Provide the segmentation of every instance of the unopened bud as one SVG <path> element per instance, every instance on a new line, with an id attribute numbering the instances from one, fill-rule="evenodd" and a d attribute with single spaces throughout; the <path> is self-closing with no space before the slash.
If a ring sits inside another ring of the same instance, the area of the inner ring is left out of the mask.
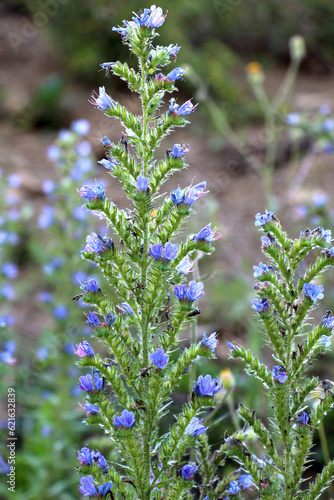
<path id="1" fill-rule="evenodd" d="M 292 60 L 300 61 L 305 57 L 306 53 L 305 42 L 303 37 L 299 35 L 294 35 L 296 36 L 291 37 L 289 41 L 290 53 Z"/>
<path id="2" fill-rule="evenodd" d="M 264 74 L 263 69 L 261 64 L 257 62 L 251 62 L 246 66 L 246 70 L 248 78 L 249 83 L 252 85 L 262 85 L 262 84 L 264 80 Z"/>

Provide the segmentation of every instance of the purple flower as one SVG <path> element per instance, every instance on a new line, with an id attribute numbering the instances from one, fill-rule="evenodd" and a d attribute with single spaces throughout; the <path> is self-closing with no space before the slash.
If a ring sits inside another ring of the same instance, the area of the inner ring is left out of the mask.
<path id="1" fill-rule="evenodd" d="M 49 160 L 54 161 L 58 160 L 61 154 L 61 150 L 58 146 L 54 145 L 52 145 L 47 148 L 47 156 Z"/>
<path id="2" fill-rule="evenodd" d="M 183 74 L 184 74 L 184 70 L 181 68 L 175 68 L 167 75 L 167 79 L 171 80 L 169 81 L 174 81 L 178 79 L 182 78 Z"/>
<path id="3" fill-rule="evenodd" d="M 333 119 L 329 118 L 328 118 L 326 119 L 325 119 L 322 125 L 322 130 L 325 132 L 330 132 L 332 131 L 334 127 L 334 123 Z"/>
<path id="4" fill-rule="evenodd" d="M 87 252 L 93 253 L 99 253 L 103 251 L 104 249 L 101 240 L 99 239 L 97 234 L 93 232 L 92 234 L 87 236 L 86 239 L 86 247 L 83 249 Z"/>
<path id="5" fill-rule="evenodd" d="M 274 366 L 271 372 L 273 379 L 282 384 L 288 380 L 288 375 L 287 375 L 285 367 L 282 365 L 277 365 L 279 366 Z"/>
<path id="6" fill-rule="evenodd" d="M 273 216 L 274 216 L 274 212 L 268 212 L 266 209 L 264 214 L 257 213 L 255 216 L 255 226 L 261 226 L 265 225 L 271 221 Z"/>
<path id="7" fill-rule="evenodd" d="M 314 302 L 323 298 L 324 296 L 323 292 L 324 288 L 322 285 L 316 286 L 315 284 L 309 283 L 304 283 L 303 287 L 303 291 L 304 295 Z"/>
<path id="8" fill-rule="evenodd" d="M 237 481 L 232 481 L 229 483 L 228 492 L 232 495 L 236 494 L 240 491 L 240 487 Z"/>
<path id="9" fill-rule="evenodd" d="M 207 335 L 204 331 L 204 333 L 201 342 L 202 347 L 207 347 L 214 353 L 216 348 L 218 345 L 219 341 L 218 341 L 216 332 L 213 332 L 208 338 Z"/>
<path id="10" fill-rule="evenodd" d="M 103 159 L 97 162 L 99 163 L 104 167 L 107 169 L 112 171 L 116 164 L 117 164 L 117 160 L 111 158 L 107 159 Z"/>
<path id="11" fill-rule="evenodd" d="M 175 144 L 173 147 L 172 154 L 173 158 L 178 158 L 182 157 L 190 150 L 190 146 L 188 145 L 182 144 L 184 145 L 179 144 Z"/>
<path id="12" fill-rule="evenodd" d="M 85 465 L 91 465 L 92 463 L 92 452 L 89 448 L 85 447 L 84 447 L 79 451 L 81 452 L 77 451 L 77 457 L 80 462 L 81 465 L 87 464 Z"/>
<path id="13" fill-rule="evenodd" d="M 97 184 L 92 188 L 86 185 L 83 186 L 79 189 L 77 191 L 80 196 L 89 200 L 93 199 L 97 199 L 104 200 L 105 198 L 105 192 L 104 185 L 102 182 L 101 184 Z"/>
<path id="14" fill-rule="evenodd" d="M 99 406 L 92 404 L 87 401 L 86 401 L 84 405 L 79 404 L 81 405 L 80 406 L 86 410 L 87 410 L 86 417 L 91 414 L 97 414 L 101 411 L 100 410 Z"/>
<path id="15" fill-rule="evenodd" d="M 85 157 L 91 154 L 92 148 L 92 146 L 90 142 L 86 141 L 82 141 L 76 145 L 76 151 L 80 156 Z M 84 171 L 87 171 L 87 168 L 85 167 Z"/>
<path id="16" fill-rule="evenodd" d="M 14 188 L 19 188 L 22 183 L 22 179 L 20 175 L 18 174 L 12 174 L 7 177 L 7 182 L 9 187 Z"/>
<path id="17" fill-rule="evenodd" d="M 17 277 L 18 273 L 18 266 L 15 264 L 11 262 L 5 262 L 2 266 L 1 271 L 2 269 L 3 274 L 9 279 L 14 279 Z"/>
<path id="18" fill-rule="evenodd" d="M 136 181 L 137 188 L 141 191 L 146 191 L 148 188 L 148 182 L 149 178 L 141 175 L 140 174 L 137 178 L 137 183 Z"/>
<path id="19" fill-rule="evenodd" d="M 265 298 L 260 299 L 254 299 L 252 302 L 252 309 L 258 312 L 263 312 L 269 309 L 270 305 L 267 299 Z"/>
<path id="20" fill-rule="evenodd" d="M 99 486 L 98 487 L 98 496 L 105 497 L 110 491 L 113 486 L 113 484 L 114 483 L 108 482 L 103 484 Z"/>
<path id="21" fill-rule="evenodd" d="M 187 292 L 187 298 L 189 301 L 193 301 L 197 300 L 202 297 L 205 293 L 203 289 L 204 287 L 203 283 L 201 282 L 197 282 L 193 280 L 194 281 L 189 282 L 189 286 Z"/>
<path id="22" fill-rule="evenodd" d="M 103 468 L 109 467 L 104 456 L 97 450 L 97 451 L 92 453 L 92 458 L 95 463 Z"/>
<path id="23" fill-rule="evenodd" d="M 322 320 L 322 322 L 321 323 L 325 325 L 327 328 L 332 329 L 334 328 L 334 316 L 329 316 L 331 317 L 325 316 Z"/>
<path id="24" fill-rule="evenodd" d="M 310 418 L 308 414 L 304 411 L 299 415 L 298 416 L 298 422 L 303 425 L 308 425 L 310 422 Z"/>
<path id="25" fill-rule="evenodd" d="M 323 148 L 323 152 L 327 154 L 332 154 L 334 151 L 334 144 L 332 143 L 327 143 Z"/>
<path id="26" fill-rule="evenodd" d="M 190 206 L 192 206 L 198 199 L 207 194 L 204 190 L 206 186 L 206 182 L 204 182 L 191 187 L 187 188 L 184 195 L 184 204 Z"/>
<path id="27" fill-rule="evenodd" d="M 263 248 L 267 247 L 271 245 L 271 240 L 266 236 L 261 236 L 261 240 L 262 246 Z"/>
<path id="28" fill-rule="evenodd" d="M 161 243 L 160 243 L 151 246 L 150 252 L 151 256 L 155 259 L 161 259 L 162 257 L 162 255 L 163 247 Z"/>
<path id="29" fill-rule="evenodd" d="M 98 317 L 94 312 L 90 312 L 87 316 L 87 324 L 92 325 L 90 326 L 98 327 L 100 325 L 100 321 Z"/>
<path id="30" fill-rule="evenodd" d="M 203 421 L 198 418 L 194 417 L 193 417 L 190 422 L 187 426 L 185 430 L 185 433 L 191 436 L 198 436 L 206 432 L 207 428 L 202 423 Z"/>
<path id="31" fill-rule="evenodd" d="M 75 348 L 73 348 L 75 354 L 82 358 L 88 356 L 92 357 L 93 356 L 95 355 L 93 350 L 89 343 L 87 341 L 83 340 L 83 341 L 75 346 Z"/>
<path id="32" fill-rule="evenodd" d="M 211 230 L 211 223 L 206 226 L 194 237 L 194 241 L 204 241 L 202 240 L 209 242 L 216 240 L 217 240 L 222 236 L 218 233 L 218 229 L 216 228 L 213 230 Z"/>
<path id="33" fill-rule="evenodd" d="M 250 474 L 247 474 L 239 476 L 238 481 L 239 483 L 242 487 L 244 489 L 250 488 L 254 483 L 254 481 L 251 475 Z"/>
<path id="34" fill-rule="evenodd" d="M 93 293 L 97 293 L 99 289 L 99 287 L 98 283 L 95 279 L 89 278 L 88 280 L 83 283 L 80 287 L 83 291 L 87 293 L 89 292 Z"/>
<path id="35" fill-rule="evenodd" d="M 285 116 L 285 121 L 288 125 L 295 126 L 299 124 L 300 122 L 300 117 L 298 113 L 291 113 Z"/>
<path id="36" fill-rule="evenodd" d="M 92 375 L 88 374 L 84 376 L 81 376 L 79 379 L 79 387 L 81 390 L 89 392 L 93 390 L 93 388 Z"/>
<path id="37" fill-rule="evenodd" d="M 186 296 L 187 292 L 187 286 L 185 285 L 179 285 L 174 288 L 173 292 L 175 295 L 179 300 L 184 300 Z"/>
<path id="38" fill-rule="evenodd" d="M 52 180 L 48 179 L 46 179 L 43 181 L 42 188 L 44 193 L 48 195 L 53 193 L 53 192 L 55 189 L 55 184 Z"/>
<path id="39" fill-rule="evenodd" d="M 105 87 L 103 86 L 99 88 L 99 93 L 98 95 L 95 91 L 92 96 L 92 100 L 88 102 L 94 105 L 100 110 L 105 110 L 109 108 L 113 109 L 115 105 L 115 103 L 111 97 L 105 92 Z"/>
<path id="40" fill-rule="evenodd" d="M 188 480 L 192 479 L 195 473 L 197 472 L 198 468 L 196 464 L 197 463 L 192 462 L 192 463 L 187 464 L 182 467 L 182 478 L 186 480 Z"/>
<path id="41" fill-rule="evenodd" d="M 105 321 L 108 327 L 112 327 L 117 318 L 118 317 L 111 312 L 108 312 L 105 316 Z"/>
<path id="42" fill-rule="evenodd" d="M 6 342 L 3 347 L 4 351 L 0 352 L 0 359 L 3 363 L 7 364 L 12 365 L 16 363 L 16 358 L 12 357 L 16 349 L 16 342 L 12 340 Z"/>
<path id="43" fill-rule="evenodd" d="M 175 244 L 170 243 L 172 242 L 167 242 L 164 248 L 164 258 L 166 261 L 170 261 L 176 258 L 178 253 L 178 246 Z"/>
<path id="44" fill-rule="evenodd" d="M 80 492 L 83 496 L 94 496 L 98 493 L 94 484 L 94 478 L 90 475 L 81 478 L 80 483 L 80 487 L 78 487 L 78 488 Z"/>
<path id="45" fill-rule="evenodd" d="M 129 412 L 128 410 L 124 409 L 120 417 L 114 417 L 113 422 L 114 426 L 116 427 L 120 427 L 129 428 L 133 426 L 135 422 L 135 417 L 133 412 Z"/>
<path id="46" fill-rule="evenodd" d="M 190 262 L 189 257 L 190 256 L 185 256 L 187 257 L 184 257 L 176 267 L 176 268 L 178 271 L 178 273 L 187 274 L 194 271 L 194 268 L 191 267 L 194 265 L 194 262 Z"/>
<path id="47" fill-rule="evenodd" d="M 193 386 L 193 390 L 196 395 L 205 397 L 206 396 L 212 396 L 216 393 L 220 391 L 223 385 L 218 385 L 218 380 L 216 379 L 212 379 L 211 375 L 207 374 L 204 378 L 201 374 L 199 377 L 195 382 Z"/>
<path id="48" fill-rule="evenodd" d="M 121 312 L 125 314 L 129 314 L 133 316 L 135 315 L 135 313 L 131 306 L 126 302 L 122 302 L 119 306 L 118 304 L 117 307 Z"/>
<path id="49" fill-rule="evenodd" d="M 94 387 L 95 391 L 101 390 L 103 387 L 104 380 L 102 376 L 101 378 L 100 375 L 98 371 L 95 371 L 94 376 Z"/>
<path id="50" fill-rule="evenodd" d="M 68 308 L 66 305 L 62 304 L 59 304 L 54 307 L 53 312 L 54 317 L 59 320 L 62 321 L 66 319 L 68 315 Z"/>
<path id="51" fill-rule="evenodd" d="M 165 15 L 164 16 L 161 7 L 157 7 L 154 5 L 152 5 L 150 11 L 151 9 L 151 13 L 147 21 L 147 22 L 146 26 L 150 28 L 156 28 L 161 26 L 164 22 L 167 15 L 167 11 Z"/>
<path id="52" fill-rule="evenodd" d="M 146 8 L 145 10 L 144 8 L 144 12 L 141 12 L 134 17 L 132 18 L 136 26 L 146 26 L 151 10 Z"/>
<path id="53" fill-rule="evenodd" d="M 227 343 L 227 347 L 229 348 L 231 352 L 237 348 L 232 344 L 232 343 L 228 341 Z"/>
<path id="54" fill-rule="evenodd" d="M 169 360 L 169 356 L 165 352 L 163 348 L 159 347 L 156 351 L 151 354 L 150 357 L 151 360 L 157 368 L 162 369 L 164 369 L 167 365 Z"/>
<path id="55" fill-rule="evenodd" d="M 72 122 L 71 125 L 71 129 L 76 133 L 80 135 L 87 135 L 90 129 L 90 123 L 85 119 L 79 119 L 77 120 Z"/>
<path id="56" fill-rule="evenodd" d="M 175 111 L 177 115 L 181 115 L 182 116 L 187 115 L 192 113 L 196 110 L 197 106 L 197 105 L 194 106 L 191 101 L 192 100 L 189 100 L 187 101 L 179 107 L 178 107 L 176 111 Z"/>

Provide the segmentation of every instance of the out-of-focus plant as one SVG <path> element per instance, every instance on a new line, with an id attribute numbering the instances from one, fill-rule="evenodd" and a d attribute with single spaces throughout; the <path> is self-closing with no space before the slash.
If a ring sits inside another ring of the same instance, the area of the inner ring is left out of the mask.
<path id="1" fill-rule="evenodd" d="M 89 332 L 89 326 L 82 322 L 82 301 L 77 297 L 80 307 L 71 298 L 77 295 L 77 287 L 91 275 L 91 266 L 87 263 L 81 266 L 81 273 L 75 272 L 81 261 L 82 237 L 89 228 L 93 231 L 97 226 L 98 220 L 90 215 L 88 211 L 77 205 L 78 195 L 75 188 L 78 182 L 89 183 L 88 176 L 96 176 L 95 160 L 91 144 L 87 139 L 90 127 L 86 120 L 77 120 L 71 124 L 71 130 L 61 130 L 55 143 L 48 148 L 48 157 L 53 163 L 57 180 L 45 179 L 42 186 L 47 202 L 43 204 L 37 217 L 37 227 L 31 240 L 30 249 L 33 260 L 43 267 L 32 271 L 40 276 L 30 293 L 39 301 L 39 316 L 45 319 L 37 346 L 33 346 L 33 352 L 21 353 L 22 361 L 17 380 L 17 399 L 20 404 L 19 423 L 18 427 L 22 443 L 17 453 L 17 484 L 16 493 L 32 500 L 52 499 L 56 498 L 71 499 L 76 490 L 71 466 L 76 443 L 84 434 L 85 429 L 80 423 L 80 408 L 76 399 L 79 389 L 72 381 L 77 371 L 73 366 L 73 352 L 72 345 Z"/>

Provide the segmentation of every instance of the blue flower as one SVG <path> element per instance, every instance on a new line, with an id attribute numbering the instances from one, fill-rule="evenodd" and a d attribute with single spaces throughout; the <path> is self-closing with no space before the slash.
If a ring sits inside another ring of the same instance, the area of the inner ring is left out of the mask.
<path id="1" fill-rule="evenodd" d="M 129 314 L 133 316 L 135 315 L 135 313 L 131 306 L 126 302 L 122 302 L 119 306 L 118 304 L 117 307 L 121 312 L 125 314 Z"/>
<path id="2" fill-rule="evenodd" d="M 298 416 L 298 422 L 303 425 L 308 425 L 310 422 L 310 418 L 308 414 L 304 411 L 299 415 Z"/>
<path id="3" fill-rule="evenodd" d="M 236 494 L 240 491 L 240 487 L 237 481 L 231 481 L 229 484 L 228 491 L 231 495 L 235 495 Z"/>
<path id="4" fill-rule="evenodd" d="M 178 158 L 182 157 L 190 150 L 190 146 L 188 145 L 175 144 L 173 147 L 172 154 L 173 158 Z"/>
<path id="5" fill-rule="evenodd" d="M 239 476 L 238 481 L 238 482 L 242 487 L 244 489 L 250 488 L 254 483 L 254 481 L 251 475 L 252 474 L 247 474 Z"/>
<path id="6" fill-rule="evenodd" d="M 202 297 L 205 293 L 203 289 L 204 286 L 202 282 L 197 282 L 193 280 L 194 281 L 189 282 L 189 286 L 187 292 L 187 298 L 189 301 L 193 301 L 197 300 Z"/>
<path id="7" fill-rule="evenodd" d="M 172 191 L 171 194 L 171 198 L 173 202 L 176 206 L 184 202 L 184 195 L 181 189 L 180 188 L 176 188 L 178 189 Z"/>
<path id="8" fill-rule="evenodd" d="M 92 326 L 98 327 L 100 325 L 100 321 L 98 317 L 94 312 L 90 312 L 87 316 L 87 324 L 91 325 Z"/>
<path id="9" fill-rule="evenodd" d="M 162 257 L 163 247 L 161 243 L 160 243 L 151 246 L 150 252 L 151 256 L 155 259 L 161 259 Z"/>
<path id="10" fill-rule="evenodd" d="M 151 13 L 151 9 L 146 9 L 148 8 L 144 9 L 144 12 L 141 12 L 134 17 L 132 18 L 134 22 L 137 26 L 146 26 L 149 16 Z"/>
<path id="11" fill-rule="evenodd" d="M 54 161 L 58 160 L 59 159 L 61 154 L 61 150 L 58 146 L 54 145 L 52 145 L 47 148 L 47 156 L 49 160 Z"/>
<path id="12" fill-rule="evenodd" d="M 78 488 L 80 492 L 83 496 L 94 496 L 97 494 L 97 490 L 94 484 L 94 478 L 90 475 L 81 478 L 80 483 L 80 487 L 78 487 Z"/>
<path id="13" fill-rule="evenodd" d="M 80 287 L 83 291 L 88 293 L 89 292 L 93 293 L 97 293 L 99 289 L 99 287 L 98 283 L 95 279 L 89 278 L 88 280 L 83 283 Z"/>
<path id="14" fill-rule="evenodd" d="M 334 126 L 334 120 L 330 118 L 326 118 L 328 119 L 325 119 L 322 125 L 322 130 L 325 132 L 331 132 L 333 130 Z"/>
<path id="15" fill-rule="evenodd" d="M 94 199 L 98 199 L 103 201 L 105 198 L 105 188 L 103 183 L 96 185 L 92 188 L 86 185 L 83 186 L 79 189 L 76 191 L 80 194 L 80 198 L 82 197 L 87 199 L 89 200 Z"/>
<path id="16" fill-rule="evenodd" d="M 104 456 L 97 450 L 96 452 L 92 452 L 92 458 L 95 463 L 103 468 L 109 467 Z"/>
<path id="17" fill-rule="evenodd" d="M 178 253 L 178 246 L 175 244 L 170 243 L 172 242 L 167 242 L 164 248 L 164 258 L 166 261 L 170 261 L 176 258 Z"/>
<path id="18" fill-rule="evenodd" d="M 285 367 L 282 365 L 278 366 L 274 366 L 271 372 L 273 379 L 282 384 L 288 380 L 288 375 L 287 375 Z"/>
<path id="19" fill-rule="evenodd" d="M 170 44 L 167 48 L 167 49 L 169 56 L 174 56 L 176 61 L 177 58 L 177 55 L 181 47 L 179 47 L 176 45 Z"/>
<path id="20" fill-rule="evenodd" d="M 104 380 L 102 376 L 101 378 L 100 375 L 99 371 L 95 371 L 94 376 L 94 387 L 95 391 L 98 391 L 102 389 L 103 387 Z"/>
<path id="21" fill-rule="evenodd" d="M 103 484 L 99 486 L 98 487 L 98 496 L 105 497 L 110 491 L 113 486 L 113 484 L 114 483 L 108 482 Z"/>
<path id="22" fill-rule="evenodd" d="M 9 279 L 14 279 L 17 277 L 18 273 L 18 266 L 15 264 L 11 262 L 5 262 L 2 266 L 2 268 L 1 268 L 4 275 Z"/>
<path id="23" fill-rule="evenodd" d="M 197 105 L 194 106 L 191 101 L 192 100 L 189 100 L 187 101 L 179 107 L 175 111 L 177 115 L 181 115 L 182 116 L 187 115 L 192 113 L 196 110 L 197 106 Z"/>
<path id="24" fill-rule="evenodd" d="M 91 465 L 92 463 L 92 452 L 89 448 L 85 447 L 84 447 L 79 451 L 81 452 L 77 451 L 77 457 L 80 462 L 81 465 L 87 464 L 85 465 Z"/>
<path id="25" fill-rule="evenodd" d="M 97 234 L 93 232 L 92 234 L 87 236 L 86 239 L 86 246 L 84 250 L 87 252 L 94 253 L 99 253 L 103 251 L 104 249 L 101 240 L 99 239 Z"/>
<path id="26" fill-rule="evenodd" d="M 141 191 L 146 191 L 148 188 L 148 182 L 149 178 L 141 175 L 140 174 L 137 178 L 137 183 L 136 181 L 137 188 Z"/>
<path id="27" fill-rule="evenodd" d="M 71 125 L 71 129 L 76 133 L 80 135 L 87 135 L 90 129 L 90 123 L 85 119 L 79 119 L 77 120 L 72 122 Z"/>
<path id="28" fill-rule="evenodd" d="M 182 467 L 182 478 L 186 480 L 188 480 L 192 479 L 195 473 L 197 472 L 198 468 L 196 464 L 197 463 L 192 462 L 192 463 L 187 464 Z"/>
<path id="29" fill-rule="evenodd" d="M 42 188 L 44 193 L 48 195 L 53 193 L 53 192 L 55 189 L 55 184 L 52 180 L 48 179 L 46 179 L 43 181 Z"/>
<path id="30" fill-rule="evenodd" d="M 208 347 L 214 354 L 216 348 L 218 345 L 219 341 L 218 341 L 216 332 L 213 332 L 208 338 L 207 335 L 204 331 L 203 338 L 201 341 L 201 345 L 204 347 Z"/>
<path id="31" fill-rule="evenodd" d="M 92 146 L 90 142 L 88 141 L 82 141 L 76 145 L 76 151 L 80 156 L 85 157 L 91 154 L 92 150 Z M 84 171 L 86 171 L 85 169 Z"/>
<path id="32" fill-rule="evenodd" d="M 99 413 L 100 411 L 100 410 L 99 406 L 92 404 L 87 401 L 86 401 L 84 405 L 79 404 L 81 405 L 80 406 L 86 410 L 87 410 L 86 417 L 91 414 L 93 414 L 94 415 Z"/>
<path id="33" fill-rule="evenodd" d="M 237 348 L 232 344 L 232 343 L 228 341 L 227 343 L 227 347 L 229 348 L 231 352 Z"/>
<path id="34" fill-rule="evenodd" d="M 324 296 L 323 292 L 324 288 L 322 285 L 316 286 L 315 284 L 309 283 L 304 283 L 303 287 L 303 291 L 304 295 L 314 302 L 323 298 Z"/>
<path id="35" fill-rule="evenodd" d="M 83 341 L 75 346 L 75 348 L 73 348 L 75 354 L 76 354 L 80 357 L 84 357 L 88 356 L 92 357 L 95 355 L 93 350 L 89 343 L 87 341 L 83 340 Z"/>
<path id="36" fill-rule="evenodd" d="M 330 338 L 324 335 L 325 336 L 321 336 L 319 340 L 320 340 L 321 344 L 327 349 L 331 346 L 331 342 Z"/>
<path id="37" fill-rule="evenodd" d="M 191 436 L 198 436 L 206 432 L 207 428 L 202 423 L 203 421 L 198 418 L 194 417 L 193 417 L 190 422 L 187 426 L 185 430 L 185 433 Z"/>
<path id="38" fill-rule="evenodd" d="M 88 102 L 94 105 L 100 110 L 105 110 L 109 108 L 113 109 L 115 105 L 115 103 L 111 97 L 105 92 L 105 87 L 103 86 L 99 88 L 99 93 L 98 95 L 95 91 L 92 96 L 92 100 Z"/>
<path id="39" fill-rule="evenodd" d="M 54 208 L 50 206 L 46 205 L 42 207 L 42 211 L 40 215 L 38 217 L 38 224 L 41 229 L 46 229 L 52 225 L 54 221 Z"/>
<path id="40" fill-rule="evenodd" d="M 79 379 L 79 386 L 81 390 L 89 392 L 93 390 L 93 382 L 92 375 L 88 374 L 84 376 L 81 376 Z"/>
<path id="41" fill-rule="evenodd" d="M 100 138 L 100 142 L 104 145 L 102 146 L 107 147 L 111 146 L 112 143 L 111 142 L 109 138 L 105 136 L 101 139 Z"/>
<path id="42" fill-rule="evenodd" d="M 169 81 L 174 81 L 180 78 L 182 78 L 183 74 L 184 74 L 184 70 L 181 68 L 175 68 L 167 75 L 167 79 L 171 80 Z"/>
<path id="43" fill-rule="evenodd" d="M 164 369 L 167 365 L 169 360 L 169 356 L 165 352 L 163 348 L 159 347 L 156 351 L 151 354 L 150 357 L 151 360 L 157 368 L 162 369 Z"/>
<path id="44" fill-rule="evenodd" d="M 321 324 L 325 325 L 327 328 L 332 329 L 334 328 L 334 316 L 332 316 L 328 317 L 327 315 L 322 319 Z"/>
<path id="45" fill-rule="evenodd" d="M 332 154 L 334 151 L 334 144 L 332 143 L 327 143 L 323 148 L 323 152 L 326 154 Z"/>
<path id="46" fill-rule="evenodd" d="M 108 327 L 112 327 L 117 318 L 118 317 L 111 312 L 108 312 L 105 316 L 105 321 Z"/>
<path id="47" fill-rule="evenodd" d="M 161 7 L 157 7 L 154 5 L 152 5 L 150 11 L 151 9 L 151 13 L 148 19 L 146 26 L 150 28 L 156 28 L 161 26 L 164 22 L 167 15 L 167 12 L 164 16 Z"/>
<path id="48" fill-rule="evenodd" d="M 3 363 L 7 364 L 12 365 L 16 363 L 16 358 L 12 357 L 16 349 L 16 342 L 12 340 L 11 341 L 7 341 L 3 346 L 3 350 L 0 354 L 0 359 Z"/>
<path id="49" fill-rule="evenodd" d="M 274 216 L 274 212 L 268 212 L 266 209 L 264 214 L 257 213 L 255 216 L 255 226 L 261 226 L 265 225 L 271 221 Z"/>
<path id="50" fill-rule="evenodd" d="M 330 113 L 330 111 L 331 111 L 329 106 L 325 104 L 323 105 L 321 105 L 319 109 L 319 113 L 324 114 L 322 115 L 326 115 Z"/>
<path id="51" fill-rule="evenodd" d="M 129 412 L 128 410 L 124 409 L 120 417 L 114 417 L 113 422 L 114 426 L 116 427 L 120 427 L 129 428 L 133 426 L 135 422 L 135 417 L 133 412 Z"/>
<path id="52" fill-rule="evenodd" d="M 100 161 L 97 162 L 101 164 L 101 165 L 107 169 L 112 171 L 116 164 L 117 164 L 117 160 L 110 158 L 108 159 L 103 159 Z"/>
<path id="53" fill-rule="evenodd" d="M 262 247 L 265 248 L 270 246 L 272 242 L 271 241 L 269 238 L 270 237 L 265 236 L 261 236 L 261 239 Z"/>
<path id="54" fill-rule="evenodd" d="M 285 121 L 288 125 L 295 126 L 299 124 L 300 122 L 300 115 L 297 113 L 291 113 L 285 116 Z"/>
<path id="55" fill-rule="evenodd" d="M 261 262 L 260 262 L 258 266 L 253 266 L 254 271 L 253 275 L 256 279 L 266 273 L 268 273 L 274 269 L 272 268 L 274 267 L 270 266 L 269 267 Z"/>
<path id="56" fill-rule="evenodd" d="M 66 305 L 62 304 L 59 304 L 55 306 L 53 310 L 54 317 L 59 320 L 64 320 L 67 318 L 68 314 L 68 308 Z"/>
<path id="57" fill-rule="evenodd" d="M 218 229 L 216 228 L 213 230 L 211 230 L 211 223 L 207 225 L 194 237 L 194 241 L 205 241 L 210 242 L 216 240 L 217 240 L 222 236 L 218 233 Z"/>
<path id="58" fill-rule="evenodd" d="M 205 397 L 208 396 L 212 396 L 216 393 L 220 391 L 223 385 L 218 385 L 218 380 L 216 379 L 212 379 L 211 375 L 207 374 L 204 378 L 201 374 L 199 377 L 195 382 L 193 386 L 193 390 L 196 395 Z"/>
<path id="59" fill-rule="evenodd" d="M 194 268 L 191 267 L 194 265 L 194 262 L 190 262 L 189 257 L 190 256 L 185 256 L 187 257 L 184 257 L 176 267 L 176 268 L 178 271 L 178 273 L 187 274 L 194 271 Z"/>
<path id="60" fill-rule="evenodd" d="M 22 183 L 22 179 L 20 175 L 18 174 L 12 174 L 7 177 L 7 182 L 9 187 L 14 188 L 19 188 Z"/>
<path id="61" fill-rule="evenodd" d="M 186 296 L 187 292 L 187 286 L 183 284 L 183 285 L 176 286 L 173 291 L 173 292 L 178 299 L 180 300 L 184 300 Z"/>
<path id="62" fill-rule="evenodd" d="M 263 312 L 269 309 L 270 305 L 267 299 L 265 298 L 260 299 L 262 300 L 256 299 L 255 298 L 252 302 L 252 309 L 258 312 Z"/>

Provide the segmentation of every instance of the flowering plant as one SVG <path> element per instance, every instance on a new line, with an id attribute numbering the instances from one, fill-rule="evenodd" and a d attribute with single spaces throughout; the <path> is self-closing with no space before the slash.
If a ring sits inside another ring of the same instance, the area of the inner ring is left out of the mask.
<path id="1" fill-rule="evenodd" d="M 259 458 L 249 452 L 246 445 L 247 432 L 240 432 L 226 439 L 219 452 L 234 458 L 249 475 L 261 498 L 297 498 L 316 500 L 334 479 L 334 461 L 329 461 L 313 482 L 309 482 L 307 488 L 302 490 L 303 474 L 309 462 L 314 431 L 321 423 L 328 410 L 334 405 L 333 383 L 328 380 L 319 381 L 317 377 L 307 377 L 306 372 L 313 358 L 325 352 L 330 347 L 334 324 L 334 317 L 330 311 L 310 330 L 310 315 L 324 295 L 324 287 L 314 283 L 328 267 L 334 265 L 334 249 L 331 245 L 331 231 L 319 227 L 313 230 L 307 229 L 301 233 L 299 239 L 290 240 L 272 211 L 264 214 L 257 214 L 255 224 L 264 234 L 261 238 L 263 255 L 271 262 L 268 266 L 262 263 L 254 268 L 254 276 L 260 281 L 254 286 L 258 296 L 252 303 L 252 309 L 257 312 L 259 321 L 263 328 L 266 343 L 272 352 L 273 363 L 269 369 L 250 351 L 228 342 L 232 358 L 241 358 L 244 362 L 248 373 L 261 381 L 267 393 L 269 403 L 270 425 L 268 429 L 252 410 L 240 404 L 239 415 L 257 436 L 266 455 Z M 229 485 L 229 493 L 239 494 L 243 487 L 233 480 Z M 308 255 L 316 247 L 323 250 L 313 263 L 309 264 Z"/>
<path id="2" fill-rule="evenodd" d="M 99 424 L 119 451 L 122 461 L 111 465 L 99 454 L 85 447 L 78 452 L 79 471 L 82 475 L 79 490 L 83 495 L 133 499 L 167 498 L 172 499 L 189 498 L 199 464 L 188 460 L 186 452 L 196 439 L 200 440 L 207 429 L 198 416 L 204 408 L 215 406 L 213 396 L 222 387 L 208 375 L 194 380 L 193 393 L 167 434 L 159 436 L 159 423 L 167 413 L 170 395 L 190 366 L 200 356 L 213 358 L 217 341 L 214 333 L 185 349 L 179 349 L 180 333 L 189 326 L 199 312 L 194 303 L 204 295 L 203 284 L 194 280 L 186 284 L 186 277 L 193 269 L 193 258 L 197 251 L 213 252 L 212 242 L 220 236 L 209 224 L 182 243 L 174 242 L 185 221 L 193 212 L 193 204 L 205 194 L 206 182 L 173 190 L 158 207 L 159 191 L 170 175 L 186 167 L 185 156 L 190 146 L 176 144 L 167 150 L 163 158 L 155 160 L 154 151 L 175 128 L 187 125 L 186 116 L 194 112 L 196 107 L 191 100 L 179 105 L 173 97 L 166 112 L 161 111 L 164 95 L 177 90 L 174 82 L 184 74 L 182 68 L 176 68 L 165 76 L 161 73 L 164 67 L 177 57 L 180 48 L 176 45 L 154 47 L 152 42 L 157 35 L 156 29 L 163 24 L 166 16 L 159 7 L 152 6 L 125 22 L 123 26 L 114 28 L 138 59 L 139 71 L 119 62 L 101 64 L 102 68 L 126 81 L 133 92 L 140 94 L 142 117 L 134 116 L 108 95 L 102 86 L 90 101 L 107 116 L 119 119 L 124 129 L 121 141 L 116 143 L 104 136 L 101 140 L 106 150 L 106 158 L 100 162 L 121 185 L 131 203 L 131 209 L 121 210 L 106 196 L 103 183 L 92 187 L 82 186 L 79 191 L 88 209 L 106 222 L 113 232 L 112 236 L 93 233 L 87 236 L 83 257 L 98 266 L 119 298 L 113 301 L 107 291 L 95 281 L 87 280 L 83 285 L 82 300 L 94 309 L 87 314 L 87 323 L 92 327 L 92 337 L 99 340 L 104 348 L 104 354 L 97 354 L 86 339 L 75 346 L 74 351 L 80 359 L 78 364 L 93 371 L 80 377 L 80 388 L 86 395 L 84 405 L 87 423 Z"/>

